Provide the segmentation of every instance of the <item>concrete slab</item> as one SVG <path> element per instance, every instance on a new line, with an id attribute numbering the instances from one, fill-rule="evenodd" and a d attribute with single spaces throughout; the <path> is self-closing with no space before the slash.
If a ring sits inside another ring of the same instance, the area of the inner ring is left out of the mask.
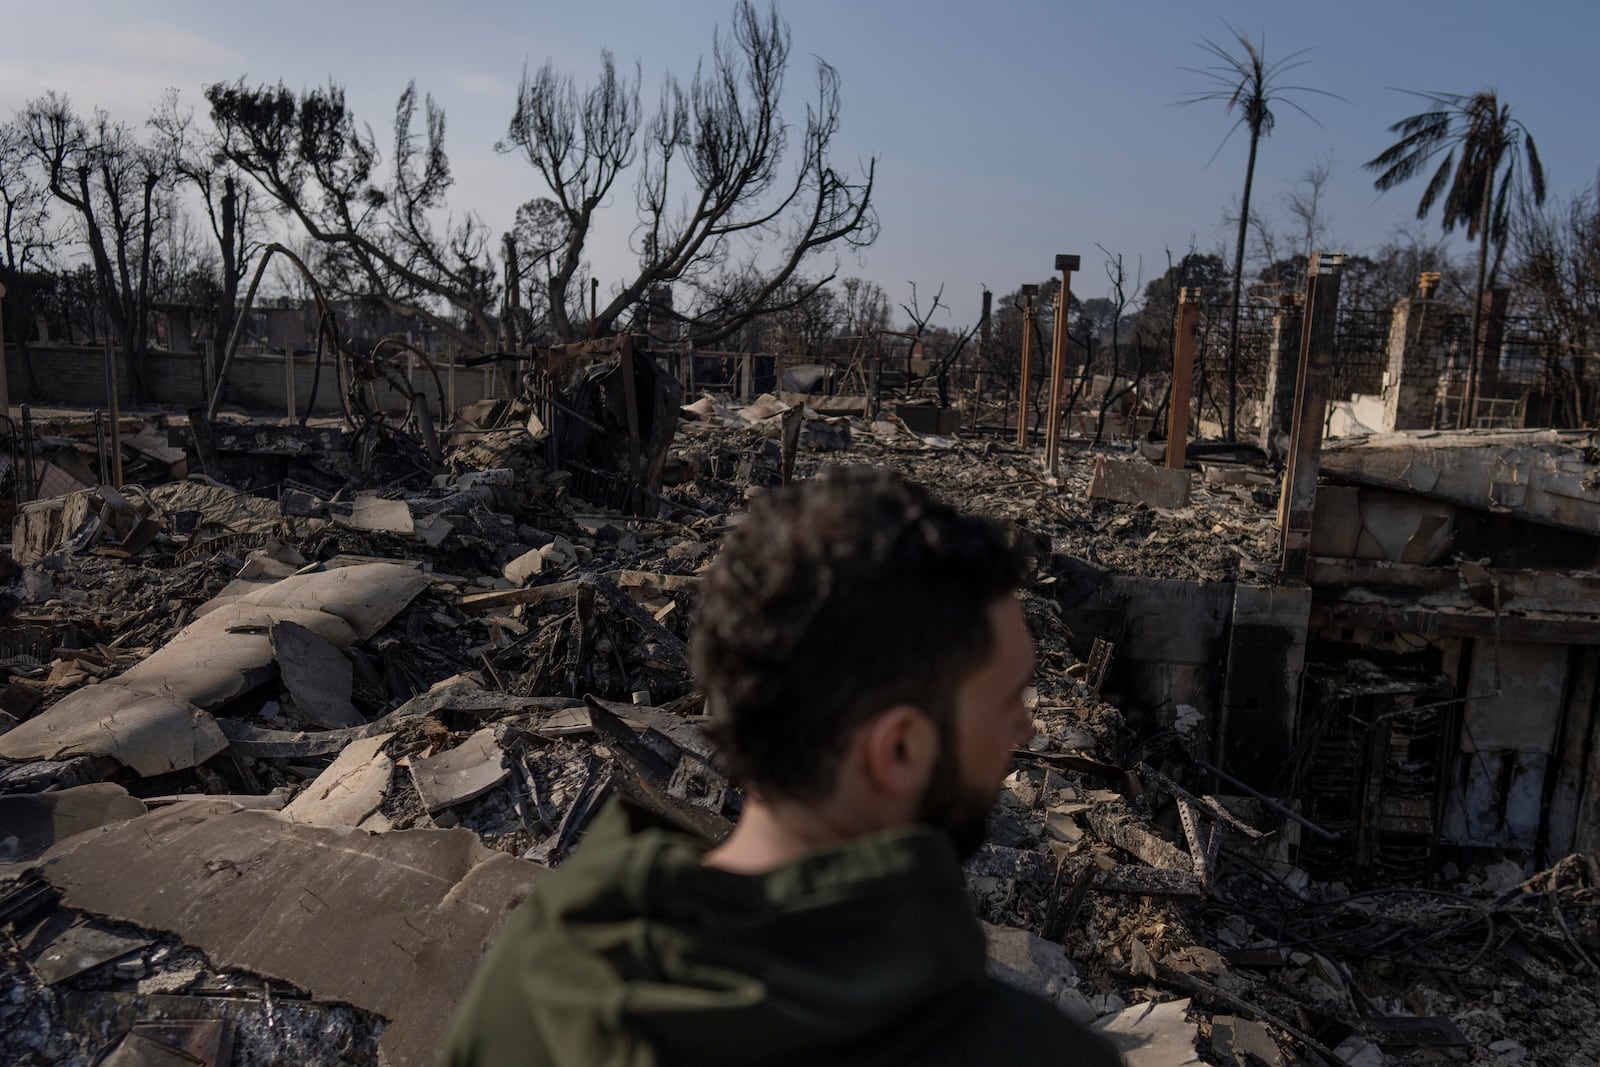
<path id="1" fill-rule="evenodd" d="M 1400 432 L 1329 442 L 1322 459 L 1323 474 L 1358 485 L 1395 489 L 1593 535 L 1600 534 L 1600 468 L 1588 459 L 1589 431 L 1524 431 Z"/>
<path id="2" fill-rule="evenodd" d="M 1091 499 L 1106 499 L 1129 503 L 1142 503 L 1152 507 L 1174 509 L 1186 506 L 1189 500 L 1190 478 L 1186 471 L 1169 469 L 1137 461 L 1108 460 L 1105 456 L 1098 456 L 1088 494 Z"/>
<path id="3" fill-rule="evenodd" d="M 65 905 L 150 929 L 169 931 L 206 953 L 214 964 L 290 982 L 319 1000 L 346 1002 L 390 1021 L 380 1041 L 381 1061 L 402 1067 L 430 1064 L 489 941 L 513 908 L 525 900 L 540 870 L 532 864 L 486 848 L 466 829 L 398 831 L 374 836 L 352 828 L 301 825 L 271 814 L 196 803 L 177 805 L 65 843 L 44 856 L 39 872 L 62 892 Z"/>
<path id="4" fill-rule="evenodd" d="M 122 786 L 110 783 L 94 783 L 41 793 L 0 796 L 0 864 L 33 859 L 59 841 L 93 828 L 145 814 L 145 802 L 131 796 Z"/>

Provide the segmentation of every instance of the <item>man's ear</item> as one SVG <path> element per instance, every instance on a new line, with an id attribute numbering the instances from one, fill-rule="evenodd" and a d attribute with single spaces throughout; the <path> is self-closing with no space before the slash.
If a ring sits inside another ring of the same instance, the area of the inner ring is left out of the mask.
<path id="1" fill-rule="evenodd" d="M 938 755 L 939 733 L 926 714 L 913 705 L 896 705 L 878 714 L 861 727 L 858 736 L 862 768 L 872 789 L 887 799 L 899 800 L 920 797 L 928 782 Z"/>

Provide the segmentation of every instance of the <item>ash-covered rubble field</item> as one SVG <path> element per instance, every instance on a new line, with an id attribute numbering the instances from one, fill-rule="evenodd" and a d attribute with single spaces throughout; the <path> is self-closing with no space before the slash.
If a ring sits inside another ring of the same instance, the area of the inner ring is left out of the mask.
<path id="1" fill-rule="evenodd" d="M 914 433 L 903 421 L 796 412 L 773 396 L 740 407 L 706 395 L 683 408 L 648 516 L 624 515 L 583 499 L 579 478 L 548 463 L 539 425 L 518 403 L 486 404 L 446 435 L 443 468 L 403 432 L 370 428 L 362 441 L 329 430 L 220 422 L 201 433 L 154 415 L 124 445 L 131 469 L 121 490 L 87 485 L 81 427 L 45 428 L 65 495 L 19 505 L 0 599 L 0 899 L 0 1059 L 7 1063 L 427 1064 L 494 929 L 576 845 L 604 799 L 619 792 L 713 838 L 729 829 L 741 803 L 704 736 L 686 645 L 697 580 L 749 499 L 783 480 L 787 429 L 794 478 L 833 462 L 892 466 L 966 508 L 1012 521 L 1038 557 L 1024 606 L 1039 647 L 1034 740 L 1018 757 L 967 879 L 998 971 L 1116 1040 L 1130 1064 L 1469 1063 L 1592 1065 L 1600 1053 L 1600 866 L 1588 855 L 1535 871 L 1511 861 L 1447 873 L 1437 886 L 1358 887 L 1316 880 L 1287 862 L 1285 818 L 1264 800 L 1204 793 L 1182 721 L 1141 738 L 1100 694 L 1092 634 L 1070 634 L 1054 592 L 1069 557 L 1117 571 L 1204 581 L 1272 577 L 1275 488 L 1266 474 L 1218 467 L 1178 510 L 1086 498 L 1095 457 L 1070 451 L 1059 478 L 1043 476 L 1036 452 Z"/>

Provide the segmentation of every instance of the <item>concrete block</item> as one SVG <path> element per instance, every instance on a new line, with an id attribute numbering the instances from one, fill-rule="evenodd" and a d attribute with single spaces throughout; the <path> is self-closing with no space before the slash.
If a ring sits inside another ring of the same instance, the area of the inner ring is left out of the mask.
<path id="1" fill-rule="evenodd" d="M 531 578 L 541 573 L 545 561 L 540 549 L 533 549 L 516 558 L 506 565 L 503 572 L 506 579 L 520 586 L 525 584 Z"/>
<path id="2" fill-rule="evenodd" d="M 1186 471 L 1153 466 L 1142 462 L 1109 460 L 1102 456 L 1096 458 L 1096 464 L 1089 490 L 1090 499 L 1106 499 L 1129 503 L 1143 503 L 1152 507 L 1175 509 L 1186 506 L 1189 500 L 1190 480 Z"/>

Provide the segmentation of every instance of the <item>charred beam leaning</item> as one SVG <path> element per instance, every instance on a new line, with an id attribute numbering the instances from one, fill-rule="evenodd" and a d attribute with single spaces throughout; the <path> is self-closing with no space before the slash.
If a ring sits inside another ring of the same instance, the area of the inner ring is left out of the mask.
<path id="1" fill-rule="evenodd" d="M 1061 420 L 1068 338 L 1068 319 L 1070 308 L 1070 281 L 1072 272 L 1079 268 L 1080 256 L 1059 253 L 1055 258 L 1055 266 L 1062 276 L 1058 297 L 1053 334 L 1050 392 L 1050 407 L 1048 412 L 1046 432 L 1046 466 L 1052 477 L 1058 473 L 1059 463 Z"/>
<path id="2" fill-rule="evenodd" d="M 1316 488 L 1329 394 L 1329 378 L 1334 356 L 1335 327 L 1343 254 L 1314 253 L 1309 266 L 1306 311 L 1298 377 L 1298 395 L 1279 511 L 1282 574 L 1287 578 L 1303 578 L 1310 548 Z"/>

